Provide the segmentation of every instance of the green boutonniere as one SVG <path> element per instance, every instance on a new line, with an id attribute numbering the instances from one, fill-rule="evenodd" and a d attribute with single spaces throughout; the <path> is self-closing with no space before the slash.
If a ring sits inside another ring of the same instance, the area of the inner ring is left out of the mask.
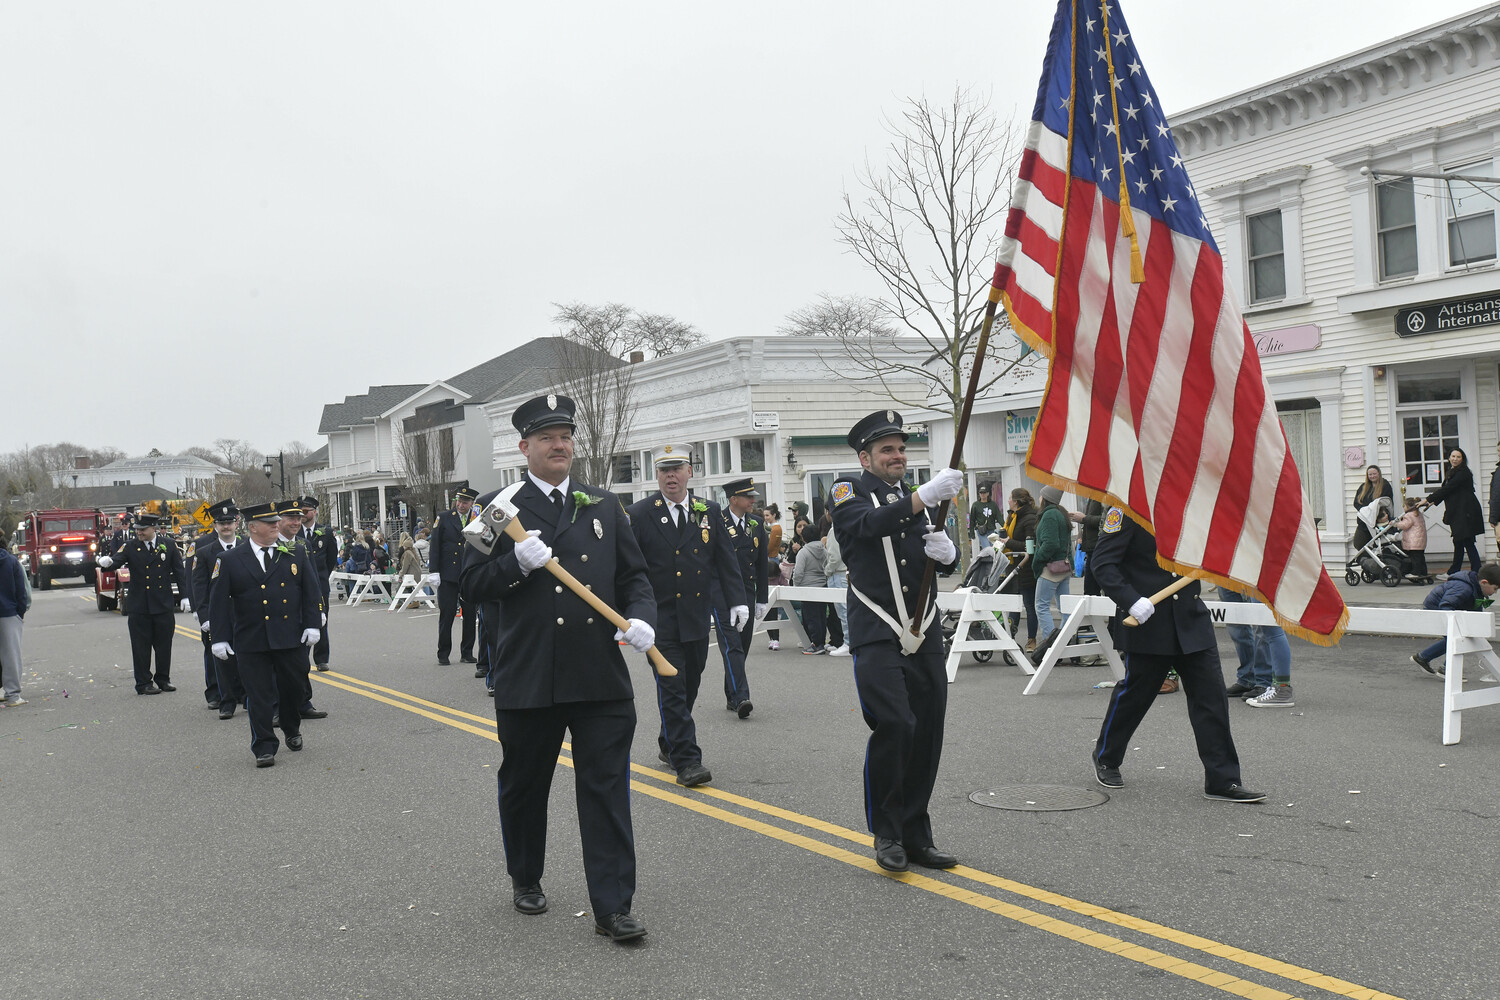
<path id="1" fill-rule="evenodd" d="M 293 555 L 292 550 L 284 543 L 279 542 L 276 546 L 277 551 L 287 555 Z"/>
<path id="2" fill-rule="evenodd" d="M 705 502 L 700 499 L 694 498 L 691 504 L 691 510 L 695 513 L 701 514 L 707 512 L 708 508 Z"/>
<path id="3" fill-rule="evenodd" d="M 752 518 L 747 521 L 752 532 L 758 530 L 760 526 L 758 520 Z"/>
<path id="4" fill-rule="evenodd" d="M 573 491 L 571 494 L 575 504 L 575 510 L 571 521 L 575 523 L 579 510 L 600 503 L 602 498 L 594 496 L 583 491 Z"/>

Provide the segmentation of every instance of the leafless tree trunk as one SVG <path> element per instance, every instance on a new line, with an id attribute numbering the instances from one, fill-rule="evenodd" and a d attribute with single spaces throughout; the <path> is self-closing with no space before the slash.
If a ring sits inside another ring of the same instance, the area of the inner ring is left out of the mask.
<path id="1" fill-rule="evenodd" d="M 859 176 L 862 195 L 845 194 L 844 209 L 837 221 L 843 244 L 873 270 L 888 290 L 884 306 L 900 331 L 920 337 L 921 348 L 901 347 L 896 341 L 867 337 L 841 338 L 844 350 L 837 372 L 842 378 L 865 383 L 901 405 L 930 408 L 950 415 L 956 431 L 1009 203 L 1009 196 L 1024 137 L 1015 123 L 999 121 L 984 99 L 958 88 L 949 100 L 939 105 L 922 98 L 910 99 L 887 125 L 892 137 L 887 164 L 879 168 L 867 164 Z M 997 318 L 979 388 L 981 393 L 1017 364 L 1029 353 L 1017 339 L 1002 332 L 1009 324 Z M 963 556 L 967 565 L 967 500 L 962 495 L 954 501 Z M 918 379 L 926 398 L 902 397 L 891 384 L 894 377 Z"/>
<path id="2" fill-rule="evenodd" d="M 442 432 L 446 428 L 430 428 L 408 431 L 404 429 L 398 440 L 399 456 L 402 468 L 401 478 L 403 498 L 420 512 L 430 523 L 436 514 L 447 507 L 449 489 L 452 484 L 461 443 L 450 429 L 446 441 Z"/>
<path id="3" fill-rule="evenodd" d="M 555 319 L 565 330 L 560 350 L 557 389 L 575 402 L 575 449 L 574 474 L 584 483 L 609 488 L 613 485 L 613 456 L 629 435 L 636 411 L 632 366 L 623 360 L 637 344 L 632 326 L 633 314 L 627 307 L 617 304 L 594 306 L 577 303 L 559 307 Z"/>

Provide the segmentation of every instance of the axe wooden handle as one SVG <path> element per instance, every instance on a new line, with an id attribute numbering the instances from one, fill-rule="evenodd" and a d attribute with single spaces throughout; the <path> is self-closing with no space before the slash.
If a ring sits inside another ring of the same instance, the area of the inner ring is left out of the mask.
<path id="1" fill-rule="evenodd" d="M 1197 578 L 1191 577 L 1179 577 L 1179 578 L 1149 598 L 1150 604 L 1155 605 L 1184 588 Z M 1131 627 L 1136 627 L 1140 624 L 1132 615 L 1124 618 L 1124 625 Z"/>
<path id="2" fill-rule="evenodd" d="M 555 557 L 545 564 L 546 569 L 574 593 L 623 632 L 631 627 L 629 621 L 608 605 L 562 566 Z M 653 645 L 647 652 L 648 658 L 658 675 L 665 677 L 675 676 L 678 672 Z M 528 537 L 526 530 L 517 517 L 511 517 L 505 527 L 505 533 L 518 543 Z"/>

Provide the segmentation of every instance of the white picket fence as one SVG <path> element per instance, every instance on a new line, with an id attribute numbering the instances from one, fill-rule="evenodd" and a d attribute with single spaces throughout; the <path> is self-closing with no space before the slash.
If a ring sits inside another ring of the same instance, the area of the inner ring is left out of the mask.
<path id="1" fill-rule="evenodd" d="M 1102 596 L 1067 595 L 1058 597 L 1063 617 L 1060 634 L 1039 662 L 1033 663 L 997 619 L 996 614 L 1024 611 L 1020 595 L 988 594 L 962 589 L 937 595 L 940 611 L 959 611 L 959 620 L 946 665 L 950 683 L 955 679 L 962 654 L 985 650 L 1008 655 L 1030 678 L 1022 694 L 1038 694 L 1059 660 L 1081 656 L 1102 655 L 1116 680 L 1124 679 L 1124 665 L 1108 639 L 1108 622 L 1116 612 L 1114 603 Z M 1447 648 L 1442 717 L 1442 741 L 1446 746 L 1460 742 L 1462 711 L 1500 703 L 1500 660 L 1490 643 L 1495 637 L 1495 615 L 1489 612 L 1464 612 L 1384 607 L 1351 607 L 1348 634 L 1446 638 Z M 770 588 L 768 606 L 783 608 L 788 620 L 768 623 L 764 626 L 789 629 L 805 644 L 810 641 L 790 602 L 845 603 L 848 591 L 842 589 L 778 586 Z M 1275 625 L 1275 619 L 1263 604 L 1205 601 L 1216 625 Z M 1471 690 L 1464 687 L 1467 667 L 1496 680 L 1497 684 Z M 987 635 L 969 640 L 970 624 L 978 624 Z"/>

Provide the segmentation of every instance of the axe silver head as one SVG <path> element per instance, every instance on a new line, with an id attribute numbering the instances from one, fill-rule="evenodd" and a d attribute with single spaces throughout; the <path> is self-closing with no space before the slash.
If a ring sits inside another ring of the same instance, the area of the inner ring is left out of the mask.
<path id="1" fill-rule="evenodd" d="M 500 491 L 486 506 L 463 530 L 466 541 L 485 554 L 489 554 L 508 523 L 519 511 L 512 499 L 524 484 L 524 479 Z"/>

